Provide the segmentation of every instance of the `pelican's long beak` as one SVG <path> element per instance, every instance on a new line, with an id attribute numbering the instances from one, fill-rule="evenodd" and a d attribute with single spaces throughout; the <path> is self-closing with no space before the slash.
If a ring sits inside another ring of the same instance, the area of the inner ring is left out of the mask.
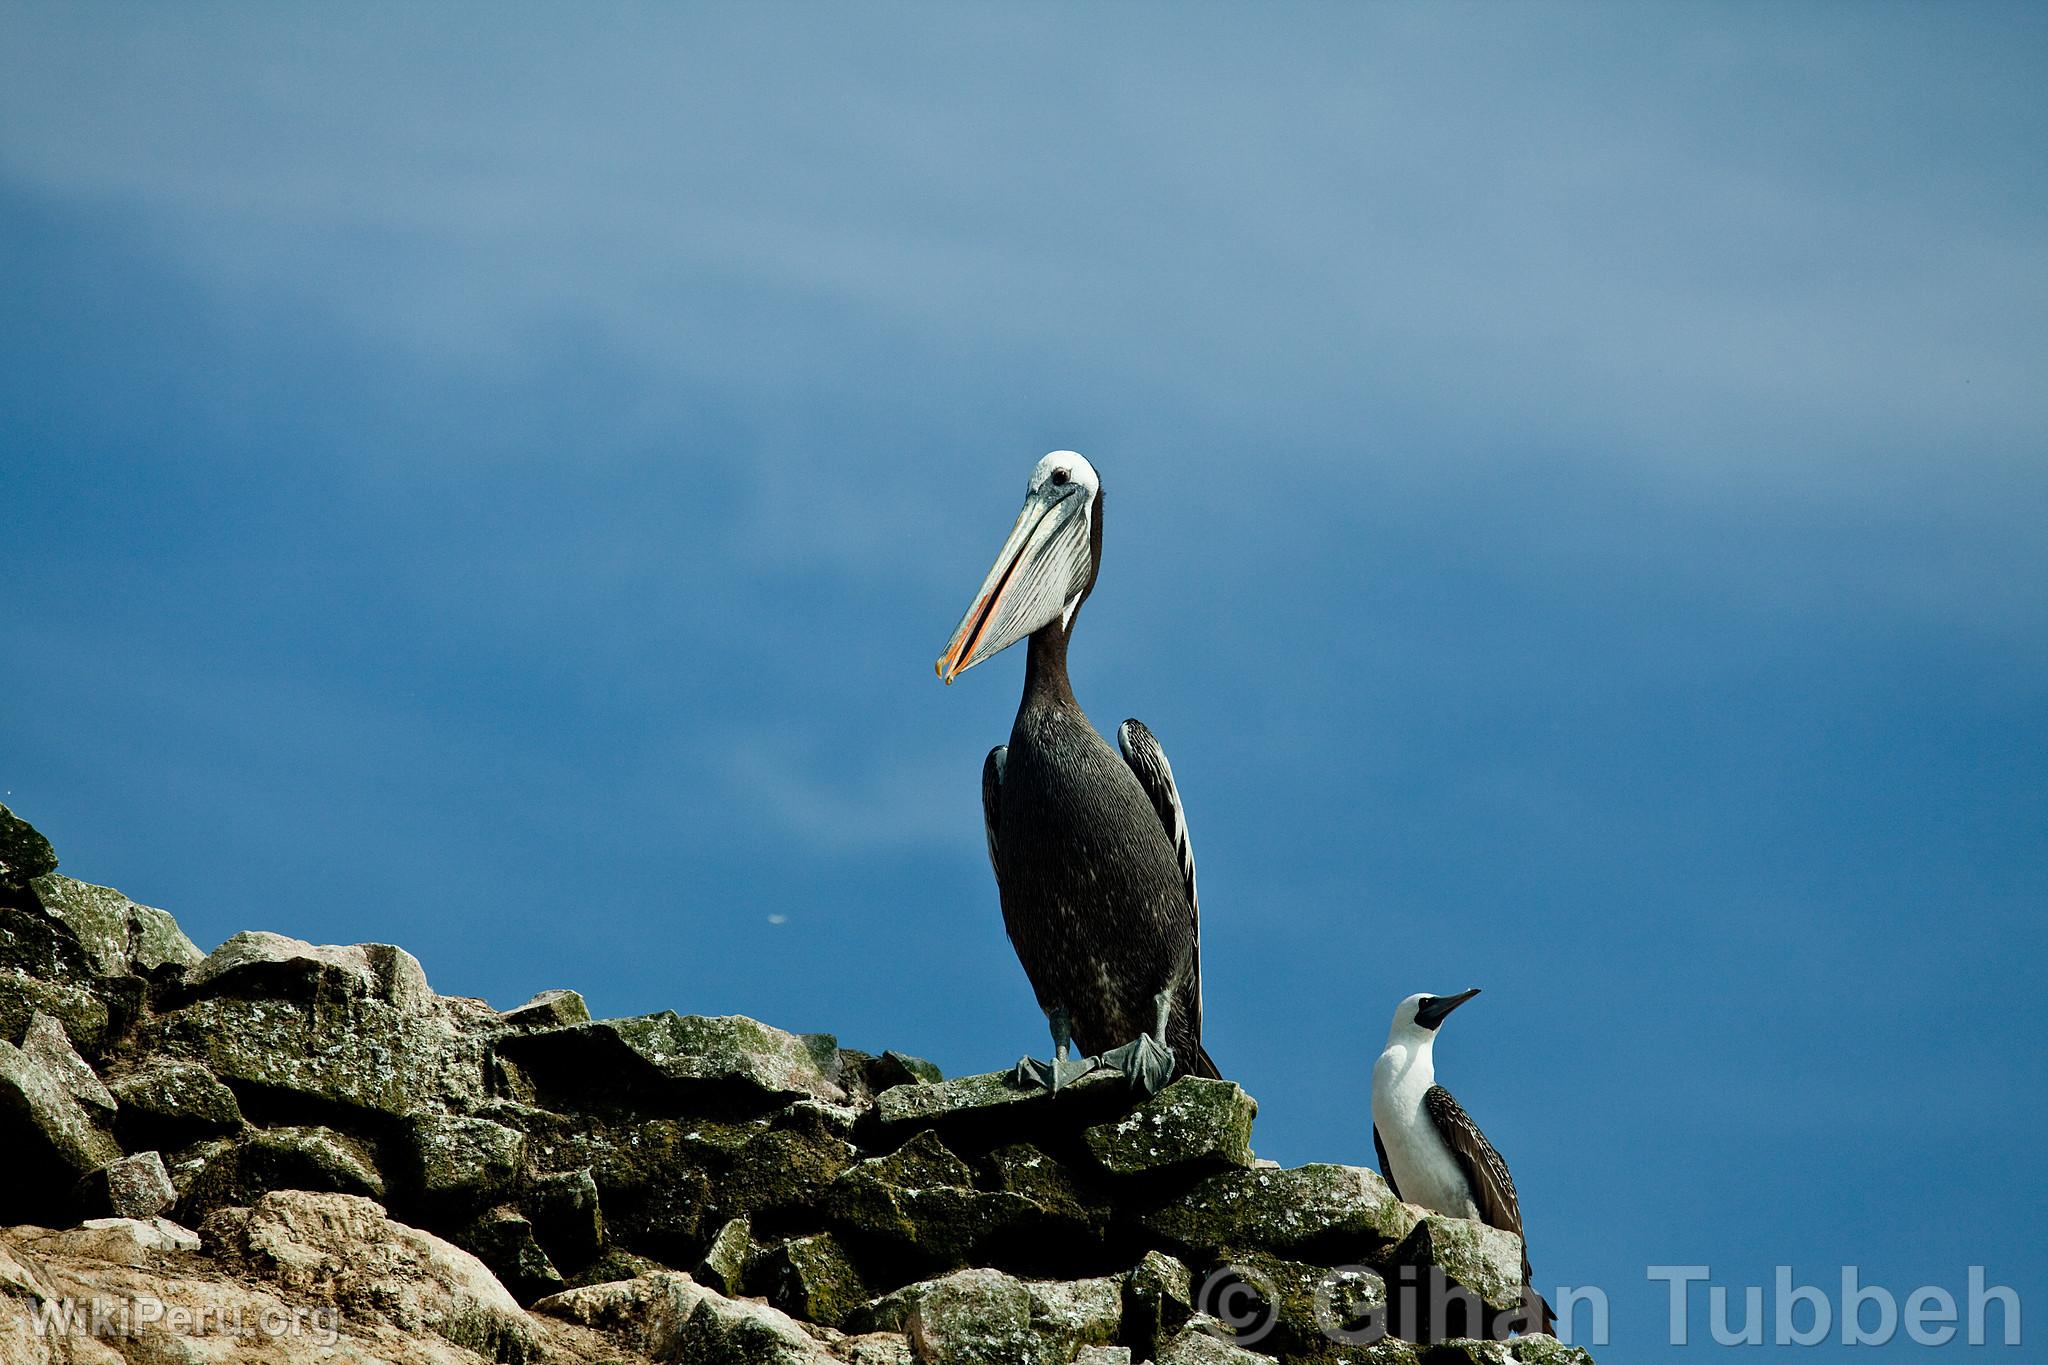
<path id="1" fill-rule="evenodd" d="M 1091 564 L 1087 491 L 1069 484 L 1030 495 L 985 580 L 936 663 L 937 675 L 949 685 L 956 676 L 1061 616 L 1086 585 Z"/>

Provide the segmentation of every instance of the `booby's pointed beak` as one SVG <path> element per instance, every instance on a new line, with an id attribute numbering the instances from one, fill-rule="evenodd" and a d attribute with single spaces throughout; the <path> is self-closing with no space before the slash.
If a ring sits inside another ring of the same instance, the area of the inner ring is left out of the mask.
<path id="1" fill-rule="evenodd" d="M 1428 997 L 1416 1005 L 1416 1024 L 1434 1031 L 1453 1010 L 1480 993 L 1480 988 L 1472 988 L 1464 992 L 1448 997 Z"/>
<path id="2" fill-rule="evenodd" d="M 935 665 L 939 677 L 948 684 L 963 672 L 1061 616 L 1069 603 L 1086 585 L 1091 564 L 1086 492 L 1075 485 L 1060 485 L 1030 495 L 986 578 Z"/>

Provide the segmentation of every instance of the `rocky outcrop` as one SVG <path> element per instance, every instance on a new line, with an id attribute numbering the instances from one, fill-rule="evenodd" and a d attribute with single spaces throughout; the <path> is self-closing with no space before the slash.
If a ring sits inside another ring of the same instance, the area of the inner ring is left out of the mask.
<path id="1" fill-rule="evenodd" d="M 549 991 L 508 1012 L 434 992 L 418 960 L 394 945 L 329 946 L 251 931 L 201 955 L 166 913 L 56 873 L 56 855 L 33 829 L 0 806 L 0 1340 L 0 1361 L 243 1360 L 836 1362 L 882 1365 L 1115 1365 L 1119 1362 L 1584 1361 L 1584 1354 L 1537 1335 L 1510 1341 L 1404 1341 L 1513 1326 L 1521 1246 L 1512 1236 L 1401 1204 L 1374 1171 L 1340 1164 L 1281 1169 L 1253 1155 L 1254 1100 L 1233 1083 L 1183 1077 L 1141 1104 L 1118 1076 L 1097 1073 L 1056 1096 L 1018 1090 L 1001 1074 L 950 1079 L 906 1053 L 869 1054 L 744 1018 L 673 1014 L 594 1021 L 574 990 Z M 1458 1314 L 1437 1320 L 1400 1296 L 1415 1285 L 1449 1301 Z"/>

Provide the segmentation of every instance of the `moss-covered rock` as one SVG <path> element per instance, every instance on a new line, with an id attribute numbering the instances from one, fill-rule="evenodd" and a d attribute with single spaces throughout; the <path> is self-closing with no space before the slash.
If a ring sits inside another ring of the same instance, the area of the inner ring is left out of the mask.
<path id="1" fill-rule="evenodd" d="M 750 1219 L 739 1217 L 728 1221 L 713 1235 L 696 1269 L 695 1276 L 700 1283 L 729 1296 L 737 1296 L 747 1292 L 749 1270 L 760 1251 L 752 1239 Z"/>
<path id="2" fill-rule="evenodd" d="M 1021 1280 L 993 1269 L 964 1269 L 904 1287 L 873 1304 L 864 1317 L 876 1328 L 906 1332 L 920 1361 L 930 1365 L 1067 1365 L 1082 1345 L 1112 1343 L 1120 1331 L 1123 1288 L 1121 1277 L 1065 1282 Z"/>
<path id="3" fill-rule="evenodd" d="M 765 1303 L 731 1299 L 706 1291 L 677 1334 L 671 1358 L 697 1365 L 837 1365 L 824 1347 L 788 1315 Z"/>
<path id="4" fill-rule="evenodd" d="M 714 1216 L 725 1218 L 792 1214 L 815 1209 L 833 1182 L 858 1157 L 858 1150 L 841 1136 L 812 1128 L 808 1131 L 776 1128 L 750 1135 L 729 1157 L 714 1185 Z"/>
<path id="5" fill-rule="evenodd" d="M 1234 1083 L 1184 1075 L 1129 1113 L 1087 1129 L 1084 1135 L 1087 1151 L 1098 1166 L 1114 1174 L 1225 1167 L 1249 1168 L 1252 1164 L 1250 1139 L 1257 1103 Z"/>
<path id="6" fill-rule="evenodd" d="M 106 1086 L 119 1107 L 115 1120 L 117 1134 L 128 1147 L 159 1146 L 170 1150 L 201 1138 L 236 1133 L 246 1122 L 232 1090 L 199 1063 L 175 1059 L 153 1059 L 111 1077 Z"/>
<path id="7" fill-rule="evenodd" d="M 58 865 L 58 860 L 48 840 L 30 824 L 15 814 L 4 805 L 0 805 L 0 888 L 24 889 L 32 879 L 53 871 Z"/>
<path id="8" fill-rule="evenodd" d="M 854 1262 L 829 1232 L 787 1239 L 765 1251 L 749 1273 L 750 1287 L 786 1312 L 805 1321 L 838 1327 L 867 1303 L 870 1295 Z"/>
<path id="9" fill-rule="evenodd" d="M 502 1013 L 501 1020 L 508 1027 L 522 1031 L 566 1027 L 588 1023 L 592 1020 L 583 998 L 576 990 L 552 989 L 540 992 L 524 1003 Z"/>
<path id="10" fill-rule="evenodd" d="M 742 1016 L 685 1016 L 669 1012 L 507 1035 L 498 1042 L 499 1049 L 531 1078 L 545 1101 L 559 1108 L 592 1109 L 649 1103 L 670 1107 L 721 1095 L 764 1101 L 807 1097 L 842 1103 L 847 1095 L 837 1078 L 838 1049 L 826 1035 L 795 1035 Z"/>
<path id="11" fill-rule="evenodd" d="M 90 1216 L 136 1219 L 148 1219 L 168 1208 L 176 1199 L 176 1192 L 159 1153 L 151 1150 L 120 1158 L 88 1174 L 79 1184 L 78 1199 L 83 1211 Z"/>
<path id="12" fill-rule="evenodd" d="M 199 1062 L 224 1080 L 277 1095 L 277 1105 L 359 1110 L 390 1116 L 469 1107 L 486 1094 L 484 1041 L 459 1029 L 445 1015 L 394 1004 L 382 996 L 340 986 L 292 995 L 209 994 L 152 1021 L 140 1032 L 139 1050 Z M 339 971 L 326 979 L 331 983 L 353 979 Z"/>
<path id="13" fill-rule="evenodd" d="M 1476 1293 L 1489 1310 L 1513 1311 L 1521 1307 L 1523 1244 L 1517 1235 L 1477 1221 L 1428 1212 L 1396 1248 L 1393 1259 L 1399 1265 L 1421 1268 L 1435 1267 L 1456 1284 Z"/>
<path id="14" fill-rule="evenodd" d="M 1505 1342 L 1486 1339 L 1460 1338 L 1419 1347 L 1406 1347 L 1410 1354 L 1406 1357 L 1419 1365 L 1592 1365 L 1592 1356 L 1582 1348 L 1565 1345 L 1546 1335 L 1519 1336 Z"/>
<path id="15" fill-rule="evenodd" d="M 1197 1318 L 1185 1326 L 1162 1348 L 1157 1357 L 1157 1365 L 1267 1365 L 1273 1358 L 1239 1346 L 1232 1340 L 1228 1331 L 1213 1319 Z"/>
<path id="16" fill-rule="evenodd" d="M 117 1107 L 116 1100 L 94 1070 L 78 1054 L 61 1024 L 51 1016 L 39 1012 L 33 1015 L 20 1044 L 23 1054 L 46 1070 L 98 1125 L 104 1126 L 113 1120 Z"/>
<path id="17" fill-rule="evenodd" d="M 715 1223 L 708 1221 L 715 1197 L 711 1175 L 747 1135 L 710 1122 L 559 1114 L 525 1107 L 499 1106 L 490 1111 L 494 1119 L 526 1132 L 529 1163 L 538 1171 L 589 1170 L 603 1207 L 605 1232 L 610 1244 L 674 1265 L 693 1265 Z"/>
<path id="18" fill-rule="evenodd" d="M 606 1236 L 600 1195 L 592 1172 L 587 1167 L 538 1175 L 529 1182 L 521 1206 L 535 1230 L 536 1237 L 555 1264 L 566 1269 L 579 1269 L 596 1260 L 604 1251 Z"/>
<path id="19" fill-rule="evenodd" d="M 1192 1272 L 1186 1264 L 1162 1252 L 1149 1251 L 1125 1278 L 1123 1319 L 1125 1336 L 1136 1344 L 1142 1356 L 1156 1356 L 1194 1314 Z"/>
<path id="20" fill-rule="evenodd" d="M 1335 1268 L 1258 1253 L 1235 1257 L 1222 1271 L 1256 1292 L 1258 1304 L 1237 1306 L 1261 1330 L 1258 1349 L 1291 1357 L 1309 1357 L 1348 1340 L 1378 1338 L 1387 1332 L 1388 1287 L 1381 1275 L 1362 1267 Z"/>
<path id="21" fill-rule="evenodd" d="M 1263 1251 L 1276 1255 L 1348 1263 L 1365 1259 L 1371 1251 L 1398 1243 L 1414 1226 L 1418 1212 L 1398 1200 L 1377 1173 L 1359 1167 L 1313 1164 L 1291 1169 L 1260 1167 L 1215 1175 L 1141 1213 L 1137 1221 L 1146 1230 L 1192 1251 L 1218 1258 Z"/>
<path id="22" fill-rule="evenodd" d="M 286 1189 L 345 1194 L 383 1200 L 387 1185 L 364 1145 L 348 1135 L 321 1126 L 283 1126 L 264 1130 L 252 1130 L 234 1144 L 236 1191 L 242 1202 L 252 1202 L 268 1191 Z"/>
<path id="23" fill-rule="evenodd" d="M 895 1152 L 850 1166 L 830 1188 L 823 1206 L 834 1227 L 857 1246 L 912 1274 L 967 1265 L 979 1254 L 1003 1261 L 1009 1248 L 1024 1253 L 1074 1229 L 1071 1220 L 1030 1198 L 1004 1190 L 977 1189 L 972 1170 L 933 1133 L 924 1131 Z"/>
<path id="24" fill-rule="evenodd" d="M 406 1192 L 431 1208 L 471 1210 L 497 1202 L 511 1193 L 525 1165 L 526 1137 L 522 1132 L 486 1118 L 443 1114 L 416 1114 L 403 1124 L 402 1167 Z"/>
<path id="25" fill-rule="evenodd" d="M 532 1223 L 514 1207 L 502 1206 L 479 1215 L 449 1239 L 481 1260 L 517 1299 L 526 1304 L 564 1289 L 566 1282 L 536 1238 Z"/>
<path id="26" fill-rule="evenodd" d="M 10 1152 L 8 1179 L 0 1189 L 0 1221 L 31 1221 L 58 1213 L 67 1202 L 78 1178 L 120 1157 L 120 1150 L 110 1132 L 93 1119 L 72 1095 L 64 1078 L 10 1043 L 0 1042 L 0 1151 Z"/>
<path id="27" fill-rule="evenodd" d="M 939 1082 L 922 1082 L 898 1085 L 882 1091 L 875 1099 L 875 1118 L 883 1128 L 901 1132 L 933 1127 L 942 1133 L 1003 1134 L 1012 1139 L 1025 1139 L 1050 1128 L 1067 1130 L 1107 1118 L 1128 1108 L 1132 1097 L 1129 1081 L 1113 1071 L 1101 1070 L 1086 1075 L 1054 1096 L 1049 1090 L 1016 1086 L 1007 1072 L 965 1076 Z"/>
<path id="28" fill-rule="evenodd" d="M 167 966 L 190 968 L 202 960 L 204 956 L 165 911 L 134 903 L 119 891 L 52 874 L 37 877 L 30 885 L 44 912 L 65 925 L 80 944 L 98 975 L 115 976 L 136 972 L 147 975 Z"/>

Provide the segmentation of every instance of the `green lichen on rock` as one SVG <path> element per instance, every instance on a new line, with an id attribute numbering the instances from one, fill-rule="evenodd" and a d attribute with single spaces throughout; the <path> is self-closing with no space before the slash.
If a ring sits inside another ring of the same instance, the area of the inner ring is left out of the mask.
<path id="1" fill-rule="evenodd" d="M 596 1260 L 605 1251 L 606 1233 L 600 1195 L 591 1169 L 581 1167 L 534 1176 L 528 1183 L 520 1205 L 551 1260 L 564 1269 L 578 1269 Z"/>
<path id="2" fill-rule="evenodd" d="M 1226 1328 L 1212 1318 L 1196 1318 L 1180 1330 L 1159 1352 L 1156 1365 L 1265 1365 L 1274 1358 L 1236 1345 Z"/>
<path id="3" fill-rule="evenodd" d="M 835 1180 L 858 1157 L 858 1149 L 843 1138 L 814 1126 L 801 1130 L 773 1129 L 750 1136 L 732 1152 L 714 1187 L 715 1213 L 727 1217 L 794 1213 L 815 1208 Z"/>
<path id="4" fill-rule="evenodd" d="M 58 859 L 49 841 L 27 821 L 23 820 L 4 805 L 0 805 L 0 888 L 23 888 L 33 879 L 53 871 L 58 865 Z"/>
<path id="5" fill-rule="evenodd" d="M 854 1262 L 830 1233 L 819 1233 L 785 1240 L 764 1252 L 750 1273 L 751 1287 L 786 1312 L 807 1321 L 837 1327 L 868 1302 L 870 1295 Z"/>
<path id="6" fill-rule="evenodd" d="M 1397 1199 L 1377 1173 L 1353 1166 L 1314 1164 L 1290 1169 L 1259 1167 L 1214 1175 L 1139 1215 L 1143 1228 L 1193 1251 L 1221 1257 L 1245 1251 L 1314 1258 L 1326 1251 L 1343 1254 L 1347 1261 L 1371 1249 L 1395 1244 L 1413 1228 L 1417 1212 Z"/>
<path id="7" fill-rule="evenodd" d="M 537 1240 L 532 1223 L 516 1209 L 506 1206 L 484 1212 L 450 1238 L 456 1245 L 478 1257 L 523 1304 L 560 1291 L 566 1286 L 562 1275 Z"/>
<path id="8" fill-rule="evenodd" d="M 1486 1339 L 1460 1338 L 1417 1347 L 1398 1344 L 1409 1353 L 1401 1362 L 1413 1361 L 1418 1365 L 1592 1365 L 1593 1357 L 1582 1348 L 1566 1345 L 1547 1335 L 1535 1334 L 1515 1337 L 1505 1342 Z"/>
<path id="9" fill-rule="evenodd" d="M 363 1146 L 352 1137 L 321 1126 L 282 1126 L 251 1131 L 236 1145 L 241 1189 L 252 1198 L 267 1190 L 290 1189 L 355 1195 L 381 1200 L 386 1194 L 385 1182 Z"/>
<path id="10" fill-rule="evenodd" d="M 502 1013 L 500 1017 L 505 1025 L 522 1031 L 573 1026 L 590 1022 L 591 1018 L 583 997 L 577 991 L 566 989 L 552 989 L 540 992 L 524 1003 Z"/>
<path id="11" fill-rule="evenodd" d="M 1004 1190 L 976 1189 L 972 1170 L 933 1133 L 926 1130 L 894 1153 L 861 1161 L 848 1168 L 830 1188 L 823 1207 L 836 1228 L 860 1246 L 871 1247 L 914 1268 L 933 1270 L 967 1265 L 981 1247 L 1045 1240 L 1072 1231 L 1071 1223 L 1033 1199 Z"/>
<path id="12" fill-rule="evenodd" d="M 686 1016 L 668 1011 L 650 1015 L 599 1021 L 505 1036 L 497 1049 L 530 1077 L 543 1098 L 566 1107 L 595 1108 L 685 1104 L 716 1092 L 741 1095 L 758 1102 L 806 1097 L 841 1103 L 848 1097 L 837 1079 L 838 1050 L 825 1035 L 798 1035 L 740 1016 Z"/>
<path id="13" fill-rule="evenodd" d="M 728 1296 L 735 1296 L 745 1292 L 750 1267 L 759 1250 L 752 1240 L 750 1220 L 743 1217 L 728 1220 L 711 1239 L 696 1269 L 696 1278 L 702 1283 Z"/>
<path id="14" fill-rule="evenodd" d="M 1106 1172 L 1128 1174 L 1203 1166 L 1248 1168 L 1252 1165 L 1250 1139 L 1257 1103 L 1234 1083 L 1185 1075 L 1128 1113 L 1085 1130 L 1084 1138 L 1091 1157 Z"/>
<path id="15" fill-rule="evenodd" d="M 48 873 L 30 883 L 38 902 L 49 916 L 65 925 L 83 949 L 97 974 L 114 977 L 132 972 L 150 973 L 165 966 L 192 967 L 204 957 L 167 912 L 132 902 L 120 891 Z"/>
<path id="16" fill-rule="evenodd" d="M 59 1189 L 67 1188 L 74 1179 L 119 1158 L 122 1153 L 111 1134 L 94 1120 L 72 1094 L 65 1078 L 12 1044 L 0 1040 L 0 1147 L 15 1153 L 18 1164 L 10 1174 L 25 1188 L 35 1181 L 60 1180 Z"/>
<path id="17" fill-rule="evenodd" d="M 1190 1268 L 1177 1259 L 1157 1250 L 1148 1252 L 1125 1278 L 1123 1318 L 1126 1334 L 1146 1356 L 1155 1356 L 1194 1315 L 1193 1278 Z"/>
<path id="18" fill-rule="evenodd" d="M 199 1063 L 176 1059 L 153 1059 L 109 1079 L 106 1086 L 119 1105 L 115 1129 L 126 1145 L 178 1146 L 202 1137 L 231 1134 L 240 1130 L 245 1121 L 234 1092 Z"/>
<path id="19" fill-rule="evenodd" d="M 1520 1237 L 1478 1221 L 1433 1213 L 1423 1216 L 1395 1251 L 1393 1260 L 1400 1265 L 1437 1268 L 1454 1283 L 1476 1293 L 1488 1309 L 1510 1312 L 1521 1307 L 1523 1248 Z"/>
<path id="20" fill-rule="evenodd" d="M 1346 1338 L 1344 1334 L 1378 1335 L 1387 1331 L 1387 1282 L 1377 1273 L 1362 1267 L 1331 1267 L 1259 1253 L 1234 1255 L 1225 1272 L 1256 1291 L 1261 1302 L 1259 1317 L 1265 1331 L 1260 1348 L 1290 1356 L 1310 1356 Z"/>
<path id="21" fill-rule="evenodd" d="M 493 1203 L 510 1193 L 525 1166 L 526 1136 L 522 1132 L 485 1118 L 442 1114 L 418 1114 L 404 1124 L 402 1146 L 407 1191 L 432 1205 L 475 1207 Z"/>
<path id="22" fill-rule="evenodd" d="M 971 1268 L 912 1284 L 878 1300 L 870 1311 L 875 1327 L 905 1331 L 920 1361 L 928 1365 L 1067 1365 L 1081 1346 L 1113 1342 L 1120 1326 L 1122 1285 L 1117 1278 L 1068 1282 L 1027 1282 L 993 1269 Z"/>
<path id="23" fill-rule="evenodd" d="M 875 1097 L 875 1119 L 886 1128 L 900 1130 L 930 1127 L 949 1132 L 956 1128 L 986 1130 L 1005 1129 L 1014 1136 L 1025 1136 L 1031 1128 L 1050 1123 L 1071 1127 L 1079 1119 L 1106 1117 L 1126 1105 L 1130 1096 L 1129 1080 L 1112 1071 L 1098 1069 L 1054 1095 L 1049 1090 L 1016 1086 L 1008 1072 L 964 1076 L 934 1083 L 922 1082 L 892 1086 Z"/>

